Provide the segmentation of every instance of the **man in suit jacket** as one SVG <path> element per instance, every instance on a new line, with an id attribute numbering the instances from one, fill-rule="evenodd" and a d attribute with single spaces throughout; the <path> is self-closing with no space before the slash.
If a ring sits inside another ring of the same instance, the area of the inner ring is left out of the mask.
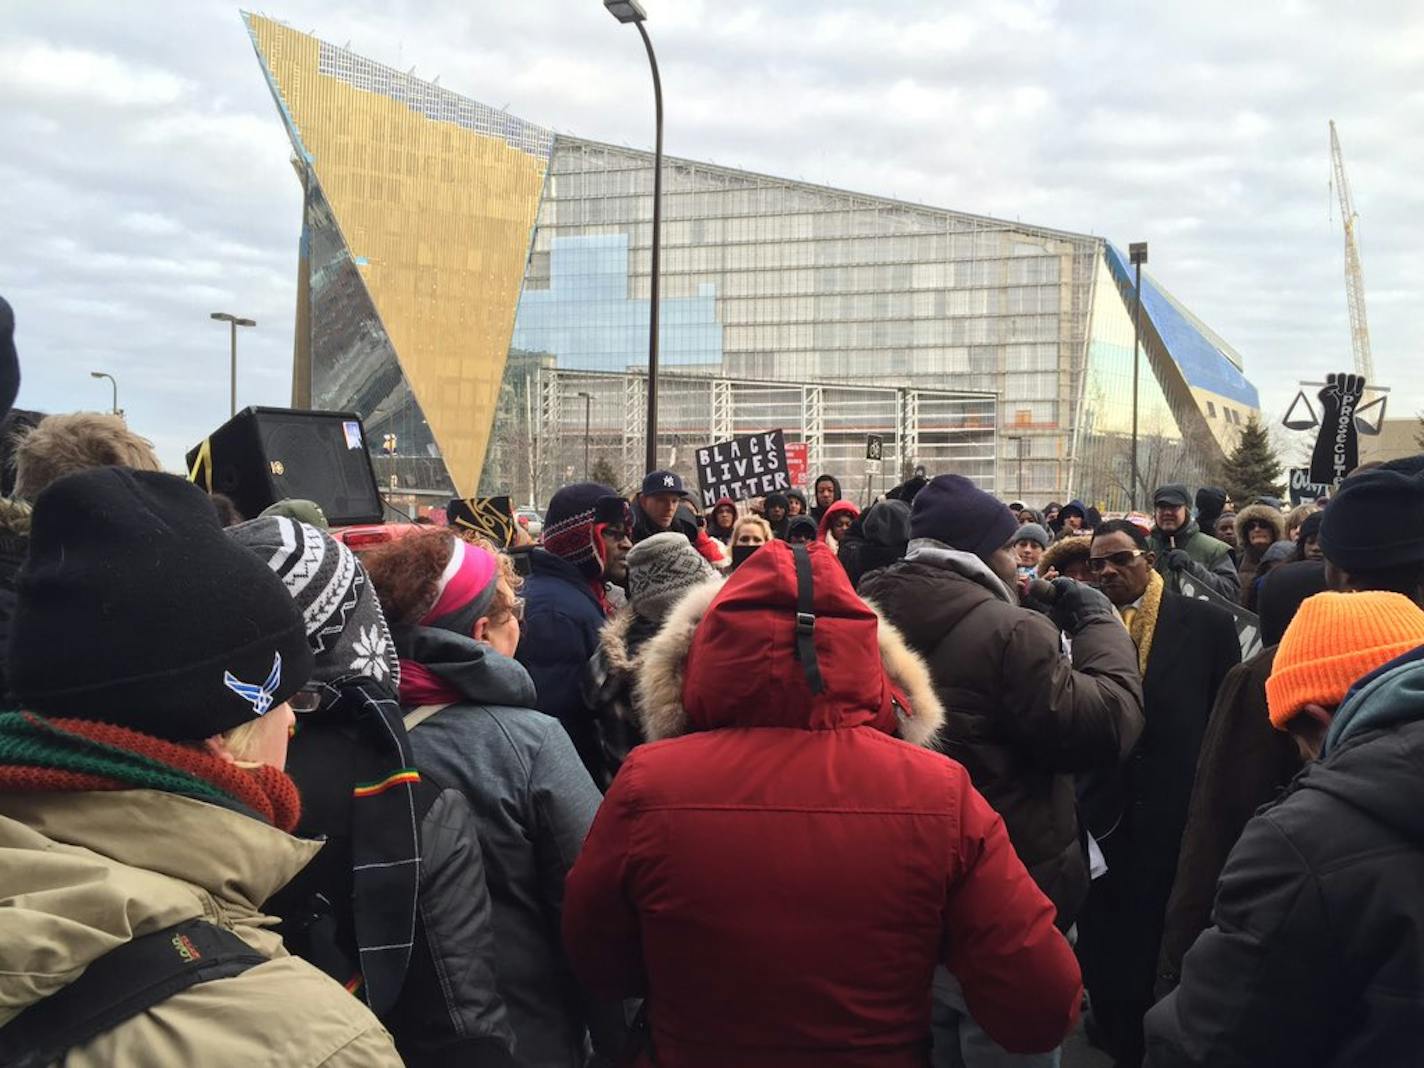
<path id="1" fill-rule="evenodd" d="M 1228 671 L 1240 662 L 1240 645 L 1231 614 L 1209 603 L 1167 592 L 1144 531 L 1126 520 L 1104 523 L 1093 536 L 1089 559 L 1089 573 L 1117 610 L 1134 641 L 1143 680 L 1145 729 L 1131 757 L 1119 775 L 1084 785 L 1083 814 L 1107 861 L 1108 873 L 1096 881 L 1079 921 L 1079 953 L 1092 1007 L 1094 1036 L 1115 1058 L 1120 1068 L 1135 1068 L 1143 1058 L 1142 1019 L 1151 1003 L 1166 906 L 1172 887 L 1199 752 L 1217 692 Z"/>

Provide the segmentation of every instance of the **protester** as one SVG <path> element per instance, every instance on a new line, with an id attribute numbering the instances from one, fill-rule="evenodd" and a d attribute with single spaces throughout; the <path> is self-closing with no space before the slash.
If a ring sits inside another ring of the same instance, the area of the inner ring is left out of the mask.
<path id="1" fill-rule="evenodd" d="M 827 507 L 820 519 L 816 539 L 825 542 L 833 553 L 837 553 L 841 539 L 845 537 L 852 524 L 860 515 L 860 510 L 852 501 L 839 500 Z"/>
<path id="2" fill-rule="evenodd" d="M 671 530 L 683 534 L 698 552 L 713 565 L 723 564 L 723 555 L 716 542 L 700 524 L 688 493 L 680 476 L 669 470 L 656 470 L 645 476 L 636 504 L 631 539 L 635 544 L 657 533 Z"/>
<path id="3" fill-rule="evenodd" d="M 838 558 L 845 568 L 853 586 L 858 588 L 864 576 L 888 566 L 903 557 L 908 548 L 911 507 L 906 502 L 896 499 L 875 503 L 852 523 L 838 549 Z"/>
<path id="4" fill-rule="evenodd" d="M 1201 745 L 1173 888 L 1168 902 L 1158 966 L 1157 995 L 1164 996 L 1179 980 L 1183 955 L 1208 924 L 1217 881 L 1228 855 L 1253 813 L 1273 800 L 1301 768 L 1301 760 L 1291 738 L 1272 728 L 1268 717 L 1266 688 L 1281 636 L 1304 600 L 1325 589 L 1324 568 L 1319 562 L 1289 563 L 1274 570 L 1261 585 L 1259 599 L 1262 651 L 1228 672 L 1222 683 Z"/>
<path id="5" fill-rule="evenodd" d="M 1061 530 L 1060 514 L 1062 506 L 1059 502 L 1050 501 L 1043 510 L 1044 525 L 1056 536 Z"/>
<path id="6" fill-rule="evenodd" d="M 247 519 L 238 508 L 233 500 L 226 494 L 215 492 L 209 495 L 211 504 L 218 516 L 219 521 L 224 528 L 230 528 L 243 522 Z"/>
<path id="7" fill-rule="evenodd" d="M 715 592 L 721 581 L 716 571 L 678 535 L 666 532 L 639 543 L 628 555 L 628 601 L 601 631 L 598 649 L 589 662 L 584 679 L 584 698 L 595 723 L 602 762 L 592 771 L 595 784 L 606 791 L 630 751 L 645 740 L 634 702 L 634 684 L 643 670 L 642 651 L 683 595 L 705 583 Z"/>
<path id="8" fill-rule="evenodd" d="M 1414 476 L 1400 470 L 1381 468 L 1347 478 L 1323 515 L 1318 542 L 1325 558 L 1327 584 L 1334 590 L 1385 590 L 1399 592 L 1424 606 L 1424 474 Z"/>
<path id="9" fill-rule="evenodd" d="M 818 540 L 818 530 L 816 522 L 809 516 L 797 516 L 786 521 L 786 531 L 784 540 L 792 544 L 806 544 Z"/>
<path id="10" fill-rule="evenodd" d="M 1272 544 L 1262 556 L 1256 570 L 1253 580 L 1250 585 L 1243 588 L 1243 605 L 1249 612 L 1256 613 L 1259 609 L 1259 593 L 1266 578 L 1275 568 L 1295 560 L 1298 548 L 1291 542 L 1282 540 Z"/>
<path id="11" fill-rule="evenodd" d="M 1049 534 L 1043 527 L 1035 523 L 1026 523 L 1021 525 L 1015 533 L 1014 548 L 1019 574 L 1027 574 L 1033 572 L 1037 567 L 1049 545 Z"/>
<path id="12" fill-rule="evenodd" d="M 1075 499 L 1064 506 L 1057 512 L 1058 532 L 1058 537 L 1072 537 L 1083 533 L 1087 510 L 1082 501 Z"/>
<path id="13" fill-rule="evenodd" d="M 1239 556 L 1235 523 L 1236 513 L 1228 509 L 1219 515 L 1212 532 L 1216 538 L 1228 546 L 1229 554 L 1234 565 L 1239 565 Z"/>
<path id="14" fill-rule="evenodd" d="M 17 349 L 14 341 L 15 319 L 12 307 L 4 298 L 0 297 L 0 417 L 7 415 L 11 410 L 19 390 L 21 377 Z"/>
<path id="15" fill-rule="evenodd" d="M 777 493 L 770 493 L 764 499 L 764 517 L 771 529 L 775 538 L 785 540 L 789 526 L 789 500 L 785 494 Z"/>
<path id="16" fill-rule="evenodd" d="M 268 902 L 286 946 L 356 992 L 390 1030 L 406 1065 L 442 1065 L 461 1058 L 479 1064 L 512 1065 L 513 1034 L 496 982 L 491 906 L 474 813 L 462 793 L 417 770 L 395 695 L 401 677 L 395 646 L 368 575 L 349 549 L 312 525 L 271 515 L 228 529 L 230 538 L 257 554 L 281 580 L 301 611 L 316 667 L 304 691 L 300 727 L 289 743 L 287 769 L 303 799 L 296 834 L 327 841 L 321 854 Z"/>
<path id="17" fill-rule="evenodd" d="M 922 468 L 916 467 L 913 476 L 886 492 L 886 500 L 899 500 L 908 505 L 913 503 L 914 498 L 929 483 Z"/>
<path id="18" fill-rule="evenodd" d="M 1180 987 L 1151 1011 L 1146 1024 L 1153 1066 L 1316 1065 L 1402 1065 L 1417 1061 L 1424 988 L 1424 857 L 1424 779 L 1424 611 L 1399 593 L 1324 593 L 1307 599 L 1281 641 L 1267 688 L 1271 723 L 1291 734 L 1310 765 L 1294 781 L 1283 799 L 1249 821 L 1221 876 L 1210 927 L 1186 956 Z"/>
<path id="19" fill-rule="evenodd" d="M 1048 580 L 1060 577 L 1070 578 L 1079 582 L 1089 582 L 1092 577 L 1088 570 L 1091 541 L 1091 536 L 1081 535 L 1057 539 L 1044 552 L 1036 568 L 1039 577 Z"/>
<path id="20" fill-rule="evenodd" d="M 1251 592 L 1252 583 L 1262 558 L 1270 547 L 1285 537 L 1284 522 L 1279 511 L 1261 504 L 1254 504 L 1241 509 L 1235 521 L 1235 544 L 1237 548 L 1236 564 L 1241 593 L 1241 603 L 1245 604 Z"/>
<path id="21" fill-rule="evenodd" d="M 15 477 L 14 497 L 33 502 L 44 488 L 64 475 L 100 467 L 115 466 L 158 473 L 162 468 L 150 442 L 134 433 L 120 416 L 89 412 L 49 415 L 18 438 L 14 447 Z"/>
<path id="22" fill-rule="evenodd" d="M 788 503 L 788 517 L 810 514 L 805 494 L 799 489 L 793 488 L 786 491 L 786 496 Z"/>
<path id="23" fill-rule="evenodd" d="M 400 660 L 400 698 L 417 764 L 462 791 L 474 808 L 493 907 L 499 985 L 516 1037 L 516 1055 L 522 1065 L 583 1066 L 586 1051 L 585 1026 L 601 1022 L 584 1004 L 557 940 L 566 877 L 599 804 L 599 793 L 557 720 L 533 710 L 535 691 L 529 675 L 512 657 L 519 640 L 518 578 L 507 559 L 436 528 L 375 546 L 363 558 L 389 621 Z"/>
<path id="24" fill-rule="evenodd" d="M 1213 604 L 1172 593 L 1154 567 L 1156 559 L 1142 530 L 1127 520 L 1105 522 L 1092 541 L 1089 565 L 1102 591 L 1116 608 L 1136 649 L 1146 725 L 1139 742 L 1119 776 L 1097 776 L 1084 790 L 1083 811 L 1106 860 L 1107 873 L 1094 882 L 1092 894 L 1080 916 L 1078 950 L 1090 996 L 1096 1040 L 1125 1068 L 1140 1064 L 1143 1054 L 1142 1018 L 1151 1003 L 1166 906 L 1172 888 L 1202 738 L 1220 686 L 1229 670 L 1240 661 L 1241 647 L 1231 614 Z"/>
<path id="25" fill-rule="evenodd" d="M 735 572 L 715 598 L 686 597 L 647 648 L 638 690 L 648 738 L 666 740 L 634 750 L 613 784 L 567 883 L 564 937 L 577 971 L 590 987 L 609 996 L 644 994 L 649 1036 L 637 1064 L 923 1066 L 931 973 L 937 963 L 948 963 L 977 1019 L 1003 1046 L 1023 1053 L 1054 1048 L 1073 1025 L 1080 996 L 1077 968 L 1048 903 L 1027 876 L 996 816 L 957 764 L 926 749 L 944 716 L 924 665 L 858 597 L 825 545 L 771 543 Z"/>
<path id="26" fill-rule="evenodd" d="M 1218 487 L 1202 486 L 1195 495 L 1196 521 L 1201 529 L 1211 531 L 1215 529 L 1219 518 L 1228 508 L 1228 496 L 1225 490 Z"/>
<path id="27" fill-rule="evenodd" d="M 1297 540 L 1299 529 L 1306 519 L 1319 511 L 1318 507 L 1312 503 L 1303 503 L 1290 511 L 1285 517 L 1283 538 L 1293 542 Z"/>
<path id="28" fill-rule="evenodd" d="M 708 535 L 726 545 L 730 544 L 733 530 L 738 516 L 735 502 L 729 497 L 724 496 L 718 500 L 711 513 L 707 526 Z"/>
<path id="29" fill-rule="evenodd" d="M 1157 562 L 1156 567 L 1166 582 L 1168 592 L 1181 593 L 1181 575 L 1189 575 L 1206 587 L 1234 603 L 1241 596 L 1241 584 L 1230 556 L 1228 546 L 1203 532 L 1195 521 L 1189 518 L 1187 509 L 1190 498 L 1185 484 L 1168 484 L 1158 488 L 1153 495 L 1155 525 L 1151 533 L 1150 548 Z M 1245 553 L 1246 545 L 1240 544 L 1237 553 Z"/>
<path id="30" fill-rule="evenodd" d="M 1026 507 L 1020 510 L 1017 517 L 1021 525 L 1030 523 L 1034 523 L 1047 530 L 1047 527 L 1042 513 L 1034 509 Z"/>
<path id="31" fill-rule="evenodd" d="M 583 705 L 581 693 L 583 667 L 596 649 L 599 633 L 612 609 L 606 590 L 607 584 L 622 585 L 626 580 L 626 555 L 631 547 L 632 518 L 628 504 L 610 488 L 596 483 L 576 483 L 556 491 L 546 512 L 541 547 L 527 550 L 528 575 L 524 587 L 524 624 L 515 656 L 531 677 L 537 694 L 532 706 L 562 722 L 587 768 L 598 766 L 598 743 Z"/>
<path id="32" fill-rule="evenodd" d="M 829 474 L 822 474 L 816 478 L 813 484 L 813 490 L 814 504 L 810 512 L 811 517 L 819 524 L 828 508 L 837 501 L 843 499 L 843 494 L 841 486 L 838 480 Z"/>
<path id="33" fill-rule="evenodd" d="M 774 540 L 770 526 L 764 518 L 753 514 L 741 516 L 734 527 L 731 548 L 731 566 L 734 570 L 747 560 L 757 548 Z"/>
<path id="34" fill-rule="evenodd" d="M 976 788 L 1004 819 L 1014 848 L 1043 892 L 1054 902 L 1058 927 L 1068 931 L 1088 895 L 1089 869 L 1079 836 L 1073 775 L 1081 771 L 1114 769 L 1131 751 L 1142 729 L 1142 698 L 1132 643 L 1102 593 L 1067 579 L 1055 581 L 1052 618 L 1019 606 L 1014 545 L 1019 529 L 1009 509 L 960 475 L 940 475 L 917 496 L 911 515 L 911 539 L 906 557 L 863 583 L 863 593 L 904 635 L 911 648 L 930 663 L 939 700 L 952 710 L 943 732 L 943 750 L 966 768 Z M 966 1043 L 980 1024 L 950 985 L 936 990 L 936 1023 Z M 1072 637 L 1072 660 L 1063 656 L 1059 627 Z"/>
<path id="35" fill-rule="evenodd" d="M 225 537 L 202 490 L 175 476 L 110 466 L 57 478 L 35 501 L 29 560 L 20 575 L 11 649 L 11 685 L 21 710 L 0 713 L 0 953 L 1 1022 L 6 1045 L 48 1065 L 245 1065 L 268 1063 L 329 1067 L 401 1064 L 390 1037 L 364 1005 L 306 961 L 285 952 L 261 904 L 315 857 L 321 844 L 293 838 L 301 804 L 294 783 L 282 772 L 293 715 L 289 701 L 306 680 L 313 662 L 301 615 L 278 578 L 254 555 Z M 208 956 L 213 973 L 176 973 L 173 946 Z M 49 1005 L 63 1010 L 46 1028 L 42 1019 Z M 223 965 L 229 947 L 242 955 Z"/>
<path id="36" fill-rule="evenodd" d="M 1323 552 L 1319 543 L 1319 531 L 1324 517 L 1322 511 L 1316 511 L 1306 518 L 1297 531 L 1295 560 L 1323 560 Z"/>

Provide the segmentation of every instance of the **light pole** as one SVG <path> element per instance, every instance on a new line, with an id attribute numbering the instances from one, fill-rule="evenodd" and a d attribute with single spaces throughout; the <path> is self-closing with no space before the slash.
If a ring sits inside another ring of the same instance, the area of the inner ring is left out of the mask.
<path id="1" fill-rule="evenodd" d="M 585 480 L 591 480 L 590 453 L 590 417 L 592 396 L 590 392 L 582 391 L 576 395 L 585 401 L 585 432 L 584 436 L 585 468 Z"/>
<path id="2" fill-rule="evenodd" d="M 661 169 L 663 150 L 663 103 L 659 71 L 652 44 L 644 26 L 646 14 L 638 0 L 604 0 L 604 6 L 619 22 L 635 24 L 644 42 L 651 68 L 655 101 L 655 146 L 650 273 L 650 322 L 645 457 L 645 473 L 657 469 L 657 388 L 659 332 L 660 221 L 661 217 Z"/>
<path id="3" fill-rule="evenodd" d="M 1016 446 L 1017 475 L 1016 482 L 1016 490 L 1017 498 L 1027 503 L 1023 482 L 1024 469 L 1023 465 L 1024 459 L 1023 448 L 1024 436 L 1014 436 L 1007 439 L 1015 442 Z"/>
<path id="4" fill-rule="evenodd" d="M 235 316 L 229 313 L 221 312 L 215 312 L 210 315 L 211 319 L 230 323 L 230 417 L 236 414 L 236 380 L 237 326 L 252 327 L 256 325 L 255 320 Z"/>
<path id="5" fill-rule="evenodd" d="M 1134 320 L 1134 343 L 1132 397 L 1131 478 L 1128 506 L 1130 510 L 1136 505 L 1138 488 L 1139 389 L 1141 286 L 1141 276 L 1142 264 L 1148 260 L 1148 246 L 1145 241 L 1129 244 L 1130 263 L 1135 267 Z"/>
<path id="6" fill-rule="evenodd" d="M 94 371 L 90 371 L 91 377 L 97 379 L 106 379 L 110 382 L 112 391 L 112 413 L 116 415 L 121 414 L 117 403 L 117 383 L 115 378 L 110 374 L 104 372 Z"/>

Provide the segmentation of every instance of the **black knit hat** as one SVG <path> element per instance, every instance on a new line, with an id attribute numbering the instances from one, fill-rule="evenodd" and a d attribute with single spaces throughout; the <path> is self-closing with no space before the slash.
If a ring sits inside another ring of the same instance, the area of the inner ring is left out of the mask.
<path id="1" fill-rule="evenodd" d="M 984 559 L 1009 542 L 1020 524 L 1005 504 L 960 475 L 938 475 L 917 494 L 912 505 L 910 529 L 912 538 L 931 538 Z"/>
<path id="2" fill-rule="evenodd" d="M 308 679 L 314 665 L 301 614 L 279 578 L 255 554 L 225 536 L 211 502 L 199 488 L 173 475 L 106 466 L 60 478 L 41 493 L 34 506 L 29 559 L 20 574 L 9 656 L 11 687 L 24 706 L 45 714 L 101 720 L 173 741 L 197 741 L 246 723 L 290 698 Z"/>
<path id="3" fill-rule="evenodd" d="M 1379 468 L 1348 477 L 1325 509 L 1318 541 L 1327 561 L 1346 571 L 1373 571 L 1424 562 L 1424 474 L 1412 476 L 1401 471 Z"/>

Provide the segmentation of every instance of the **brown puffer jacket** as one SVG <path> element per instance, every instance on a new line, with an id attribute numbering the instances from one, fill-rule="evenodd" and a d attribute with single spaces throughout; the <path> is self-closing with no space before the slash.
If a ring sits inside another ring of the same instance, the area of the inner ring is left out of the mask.
<path id="1" fill-rule="evenodd" d="M 1134 646 L 1125 628 L 1111 615 L 1087 620 L 1072 638 L 1072 659 L 1064 652 L 1061 633 L 1045 615 L 1019 607 L 1012 595 L 977 557 L 926 541 L 914 541 L 907 559 L 868 579 L 860 593 L 878 607 L 929 665 L 938 697 L 949 712 L 940 747 L 969 771 L 973 783 L 1005 821 L 1012 843 L 1033 878 L 1058 909 L 1058 926 L 1066 930 L 1074 921 L 1089 889 L 1089 872 L 1077 821 L 1074 773 L 1113 768 L 1129 755 L 1142 730 L 1142 692 Z"/>

